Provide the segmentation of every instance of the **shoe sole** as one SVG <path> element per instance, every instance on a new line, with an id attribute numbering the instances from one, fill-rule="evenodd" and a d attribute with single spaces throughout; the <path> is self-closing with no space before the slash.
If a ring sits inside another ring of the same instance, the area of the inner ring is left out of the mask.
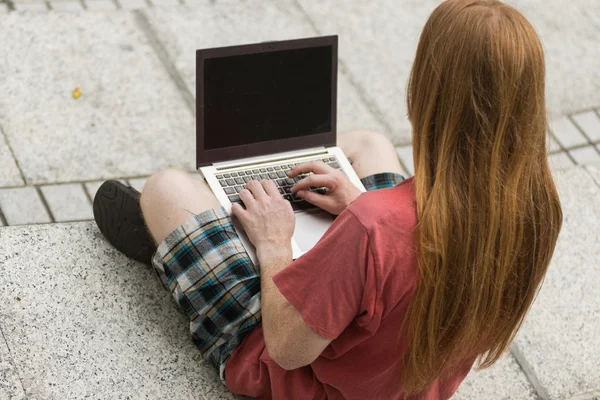
<path id="1" fill-rule="evenodd" d="M 140 192 L 117 181 L 105 181 L 96 193 L 93 204 L 94 217 L 101 232 L 112 245 L 127 256 L 137 261 L 150 264 L 152 256 L 156 248 L 155 244 L 146 227 L 139 202 Z"/>

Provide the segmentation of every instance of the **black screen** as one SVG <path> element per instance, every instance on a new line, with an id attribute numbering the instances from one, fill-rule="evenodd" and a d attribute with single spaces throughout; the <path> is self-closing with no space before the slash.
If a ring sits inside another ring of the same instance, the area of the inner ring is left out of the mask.
<path id="1" fill-rule="evenodd" d="M 254 54 L 205 59 L 204 64 L 204 147 L 207 150 L 330 132 L 332 121 L 332 46 L 324 46 L 301 49 L 276 51 Z"/>

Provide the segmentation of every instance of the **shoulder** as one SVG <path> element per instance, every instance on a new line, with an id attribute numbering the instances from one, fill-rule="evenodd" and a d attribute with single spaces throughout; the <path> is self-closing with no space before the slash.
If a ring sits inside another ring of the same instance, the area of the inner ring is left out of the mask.
<path id="1" fill-rule="evenodd" d="M 365 228 L 368 232 L 382 225 L 393 223 L 397 226 L 399 224 L 406 228 L 415 226 L 417 221 L 416 206 L 416 202 L 413 178 L 409 178 L 393 188 L 383 189 L 366 192 L 361 195 L 347 208 Z"/>

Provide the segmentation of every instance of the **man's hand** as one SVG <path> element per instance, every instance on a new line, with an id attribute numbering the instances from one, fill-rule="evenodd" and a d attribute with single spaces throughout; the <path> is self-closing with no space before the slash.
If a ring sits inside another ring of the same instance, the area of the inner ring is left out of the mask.
<path id="1" fill-rule="evenodd" d="M 247 185 L 247 189 L 242 190 L 239 195 L 246 208 L 237 203 L 233 203 L 232 213 L 239 219 L 250 240 L 256 248 L 259 261 L 263 264 L 267 258 L 280 256 L 282 251 L 291 253 L 291 242 L 295 225 L 295 217 L 290 203 L 282 197 L 274 183 L 269 180 L 251 180 Z"/>
<path id="2" fill-rule="evenodd" d="M 313 174 L 297 182 L 291 189 L 291 191 L 308 202 L 313 204 L 335 215 L 339 214 L 353 201 L 362 193 L 348 178 L 342 171 L 333 168 L 321 161 L 312 161 L 314 162 L 303 163 L 292 168 L 288 175 L 293 178 L 301 174 L 312 172 Z M 307 190 L 311 187 L 326 187 L 328 190 L 326 194 L 321 194 Z"/>

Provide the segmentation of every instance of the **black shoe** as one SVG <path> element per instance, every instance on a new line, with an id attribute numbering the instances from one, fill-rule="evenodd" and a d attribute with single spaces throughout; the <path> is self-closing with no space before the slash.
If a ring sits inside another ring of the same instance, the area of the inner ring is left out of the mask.
<path id="1" fill-rule="evenodd" d="M 152 256 L 157 248 L 145 224 L 140 205 L 140 193 L 136 190 L 117 181 L 110 180 L 103 183 L 96 193 L 93 204 L 94 217 L 99 229 L 108 241 L 116 248 L 127 256 L 137 261 L 150 264 Z"/>

